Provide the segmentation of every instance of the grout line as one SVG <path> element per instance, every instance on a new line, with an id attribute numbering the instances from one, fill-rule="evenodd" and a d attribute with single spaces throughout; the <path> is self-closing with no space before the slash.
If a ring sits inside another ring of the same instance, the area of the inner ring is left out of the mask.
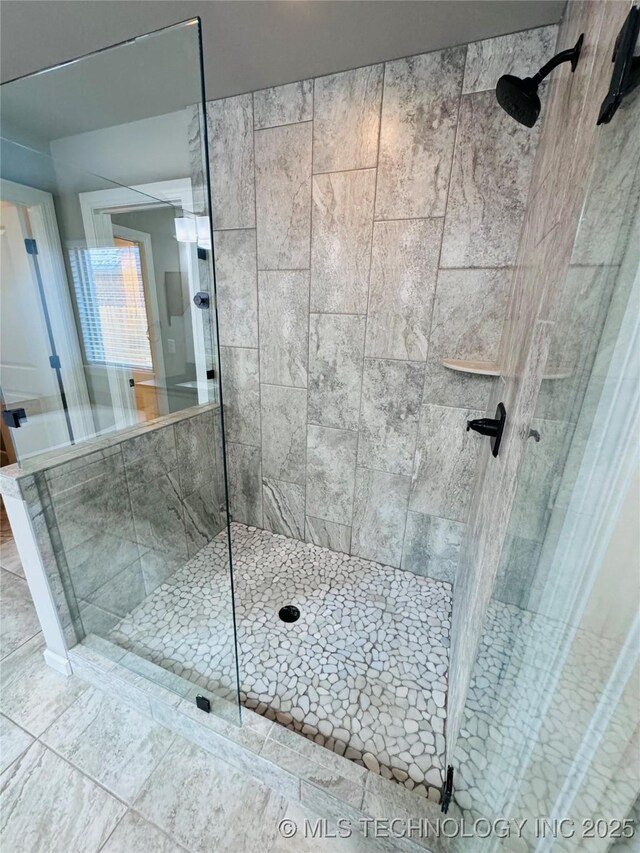
<path id="1" fill-rule="evenodd" d="M 269 131 L 277 130 L 284 127 L 292 127 L 307 124 L 312 124 L 313 119 L 305 119 L 300 121 L 288 122 L 260 128 L 255 127 L 255 112 L 254 114 L 254 120 L 252 124 L 253 132 L 254 134 Z M 250 94 L 252 95 L 252 101 L 254 101 L 256 92 L 253 90 Z M 299 82 L 298 80 L 293 82 Z M 263 90 L 257 90 L 258 92 Z"/>
<path id="2" fill-rule="evenodd" d="M 337 427 L 330 425 L 323 424 L 312 421 L 307 421 L 307 426 L 312 426 L 323 429 L 328 429 L 333 430 L 339 432 L 349 432 L 354 434 L 358 434 L 358 430 L 345 427 Z"/>
<path id="3" fill-rule="evenodd" d="M 260 445 L 248 444 L 248 443 L 235 440 L 229 439 L 229 444 L 237 445 L 250 448 L 256 449 L 260 449 Z"/>
<path id="4" fill-rule="evenodd" d="M 314 186 L 315 122 L 315 79 L 312 89 L 312 113 L 313 119 L 311 127 L 311 173 L 309 178 L 310 186 L 309 235 L 309 273 L 307 281 L 307 344 L 306 348 L 307 358 L 307 378 L 305 422 L 304 498 L 302 530 L 302 539 L 306 540 L 307 497 L 308 491 L 308 468 L 309 444 L 308 437 L 309 429 L 308 425 L 309 415 L 309 388 L 311 357 L 310 346 L 311 300 L 312 258 L 313 236 Z"/>
<path id="5" fill-rule="evenodd" d="M 104 842 L 98 849 L 98 853 L 104 849 L 114 834 L 129 812 L 131 808 L 127 808 L 123 815 L 121 817 L 115 824 L 111 831 L 108 835 Z"/>
<path id="6" fill-rule="evenodd" d="M 40 739 L 30 732 L 22 725 L 5 712 L 5 711 L 0 712 L 0 716 L 5 718 L 14 725 L 31 738 L 34 742 Z M 29 747 L 27 747 L 21 755 L 25 753 Z M 28 745 L 31 746 L 32 744 Z"/>
<path id="7" fill-rule="evenodd" d="M 352 496 L 352 510 L 350 522 L 351 533 L 348 553 L 352 556 L 355 525 L 357 472 L 360 447 L 363 400 L 364 376 L 366 359 L 367 339 L 371 293 L 371 284 L 374 238 L 376 209 L 378 189 L 380 148 L 382 127 L 384 99 L 386 76 L 386 63 L 382 63 L 381 92 L 378 113 L 378 126 L 376 158 L 374 190 L 372 206 L 372 216 L 369 240 L 369 266 L 367 276 L 367 299 L 364 328 L 362 354 L 360 374 L 360 385 L 358 415 L 358 424 Z"/>
<path id="8" fill-rule="evenodd" d="M 366 171 L 374 172 L 377 168 L 377 161 L 376 165 L 352 168 L 348 169 L 336 169 L 324 171 L 313 172 L 312 177 L 325 176 L 329 176 L 333 174 L 345 174 L 355 172 L 368 172 Z"/>
<path id="9" fill-rule="evenodd" d="M 5 662 L 13 655 L 21 649 L 27 644 L 35 638 L 38 634 L 42 634 L 42 630 L 40 627 L 35 633 L 25 640 L 18 645 L 17 647 L 7 654 L 0 657 L 0 665 Z M 25 580 L 26 584 L 26 580 L 20 577 L 20 580 Z M 44 642 L 44 636 L 43 639 Z M 46 643 L 45 646 L 46 649 Z"/>
<path id="10" fill-rule="evenodd" d="M 258 226 L 257 203 L 257 193 L 255 145 L 255 93 L 252 91 L 252 104 L 253 124 L 252 138 L 254 169 L 253 179 L 254 191 L 254 219 L 256 224 L 255 235 L 255 279 L 258 358 L 258 408 L 260 420 L 260 436 L 258 480 L 258 494 L 256 498 L 259 502 L 259 507 L 257 513 L 261 528 L 264 524 L 264 516 L 262 459 L 263 453 L 262 404 L 261 361 L 260 308 L 260 298 L 258 252 Z M 235 645 L 236 649 L 236 658 L 240 659 L 239 645 L 236 637 Z M 238 682 L 238 691 L 240 686 Z"/>
<path id="11" fill-rule="evenodd" d="M 413 217 L 409 216 L 405 217 L 390 217 L 386 218 L 374 217 L 374 223 L 400 222 L 404 222 L 436 220 L 444 220 L 444 215 L 439 216 L 421 216 Z"/>
<path id="12" fill-rule="evenodd" d="M 308 390 L 306 386 L 284 385 L 278 383 L 268 382 L 260 382 L 261 386 L 267 387 L 284 388 L 295 390 L 307 391 Z"/>
<path id="13" fill-rule="evenodd" d="M 238 231 L 255 231 L 257 227 L 256 225 L 252 226 L 246 226 L 230 228 L 217 228 L 213 229 L 214 235 L 218 233 L 226 233 Z M 254 204 L 255 207 L 255 201 Z"/>
<path id="14" fill-rule="evenodd" d="M 264 272 L 267 273 L 297 272 L 303 272 L 310 273 L 310 267 L 299 267 L 295 268 L 258 268 L 256 272 L 260 273 Z"/>
<path id="15" fill-rule="evenodd" d="M 30 745 L 29 750 L 38 743 L 47 753 L 47 751 L 58 758 L 84 778 L 106 793 L 111 798 L 125 806 L 127 811 L 129 808 L 129 804 L 118 795 L 114 793 L 103 784 L 75 765 L 70 760 L 50 746 L 41 739 L 42 735 L 34 739 L 34 743 Z M 60 718 L 61 714 L 56 718 L 55 722 Z M 87 685 L 88 690 L 92 685 Z M 94 688 L 92 689 L 99 690 L 98 688 Z"/>

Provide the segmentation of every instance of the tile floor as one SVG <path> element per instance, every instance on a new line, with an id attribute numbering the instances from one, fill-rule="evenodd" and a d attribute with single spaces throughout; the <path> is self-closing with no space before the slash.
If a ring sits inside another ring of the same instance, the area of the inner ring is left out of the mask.
<path id="1" fill-rule="evenodd" d="M 42 654 L 44 647 L 26 585 L 3 526 L 1 596 L 2 622 L 9 621 L 10 629 L 0 637 L 0 849 L 20 853 L 166 853 L 213 851 L 217 853 L 308 853 L 361 853 L 372 848 L 361 835 L 343 839 L 282 838 L 277 827 L 282 818 L 316 821 L 318 816 L 290 801 L 235 768 L 172 733 L 131 708 L 72 677 L 66 678 L 46 666 Z"/>
<path id="2" fill-rule="evenodd" d="M 354 761 L 425 796 L 436 796 L 442 782 L 451 599 L 451 585 L 236 523 L 232 526 L 241 703 Z M 225 535 L 219 537 L 155 591 L 111 631 L 108 639 L 132 652 L 219 695 L 221 686 L 231 692 L 235 676 L 229 607 L 230 595 Z M 302 612 L 298 621 L 287 624 L 277 617 L 281 606 L 292 603 Z"/>

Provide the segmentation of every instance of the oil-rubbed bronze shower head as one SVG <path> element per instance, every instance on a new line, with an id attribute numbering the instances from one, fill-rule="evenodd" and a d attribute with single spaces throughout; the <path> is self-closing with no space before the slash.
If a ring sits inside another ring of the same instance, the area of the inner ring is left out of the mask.
<path id="1" fill-rule="evenodd" d="M 533 127 L 537 120 L 541 109 L 541 103 L 537 93 L 537 87 L 532 78 L 521 79 L 513 75 L 503 75 L 498 81 L 496 88 L 496 98 L 501 107 L 518 122 L 528 127 Z"/>
<path id="2" fill-rule="evenodd" d="M 501 107 L 518 122 L 528 127 L 533 127 L 539 116 L 541 104 L 537 91 L 541 82 L 555 67 L 564 62 L 571 61 L 572 71 L 575 71 L 583 42 L 582 34 L 573 48 L 563 51 L 555 56 L 541 68 L 539 72 L 532 77 L 522 78 L 512 75 L 504 75 L 499 78 L 496 87 L 496 98 Z"/>

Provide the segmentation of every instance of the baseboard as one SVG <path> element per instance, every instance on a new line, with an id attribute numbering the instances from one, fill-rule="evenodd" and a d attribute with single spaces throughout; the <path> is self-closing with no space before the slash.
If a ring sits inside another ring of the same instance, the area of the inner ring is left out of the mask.
<path id="1" fill-rule="evenodd" d="M 44 654 L 45 662 L 52 668 L 58 672 L 66 676 L 71 676 L 73 672 L 71 664 L 67 657 L 58 654 L 49 649 L 45 649 Z"/>

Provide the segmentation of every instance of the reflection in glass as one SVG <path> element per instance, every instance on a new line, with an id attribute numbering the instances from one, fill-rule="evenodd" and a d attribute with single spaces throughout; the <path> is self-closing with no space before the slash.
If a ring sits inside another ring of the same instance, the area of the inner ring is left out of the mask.
<path id="1" fill-rule="evenodd" d="M 640 99 L 625 102 L 610 125 L 603 126 L 571 260 L 553 319 L 553 337 L 532 427 L 539 439 L 528 441 L 496 584 L 474 667 L 461 732 L 453 758 L 459 773 L 456 798 L 473 816 L 519 818 L 542 815 L 551 820 L 623 820 L 636 803 L 640 721 L 640 645 L 637 520 L 640 513 L 640 462 L 636 428 L 640 414 L 640 168 L 637 130 L 640 123 Z M 535 837 L 531 820 L 519 850 L 547 850 L 552 844 Z M 611 834 L 591 840 L 589 849 L 606 850 L 615 843 Z M 583 850 L 581 834 L 563 840 L 562 850 Z"/>
<path id="2" fill-rule="evenodd" d="M 192 701 L 199 692 L 209 697 L 214 711 L 237 722 L 238 701 L 225 468 L 214 298 L 208 311 L 195 306 L 193 296 L 214 288 L 204 131 L 199 22 L 190 21 L 2 86 L 1 182 L 2 332 L 0 374 L 4 406 L 17 424 L 3 427 L 3 441 L 23 468 L 34 472 L 34 508 L 44 518 L 55 560 L 47 567 L 68 644 L 80 642 Z M 215 590 L 215 606 L 203 600 L 205 581 Z"/>

